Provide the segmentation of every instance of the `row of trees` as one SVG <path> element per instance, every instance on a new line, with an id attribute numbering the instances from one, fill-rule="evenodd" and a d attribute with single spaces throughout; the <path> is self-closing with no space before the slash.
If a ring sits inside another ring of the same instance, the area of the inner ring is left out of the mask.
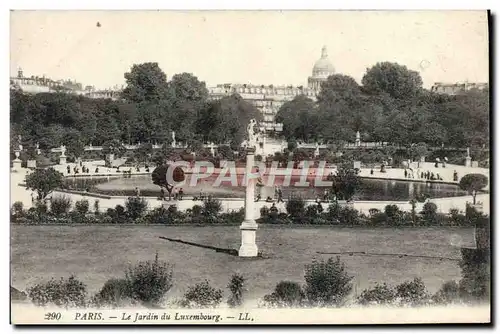
<path id="1" fill-rule="evenodd" d="M 469 91 L 453 96 L 438 94 L 422 89 L 422 80 L 418 72 L 412 71 L 396 63 L 382 62 L 368 69 L 360 85 L 351 77 L 340 74 L 332 75 L 323 83 L 316 102 L 305 96 L 299 96 L 283 105 L 277 115 L 277 121 L 283 123 L 283 134 L 288 141 L 299 140 L 308 142 L 317 140 L 331 142 L 354 141 L 356 131 L 360 131 L 362 141 L 383 141 L 406 146 L 415 143 L 425 143 L 431 146 L 480 147 L 489 145 L 489 91 Z"/>
<path id="2" fill-rule="evenodd" d="M 146 63 L 133 66 L 125 76 L 127 84 L 120 101 L 105 99 L 93 99 L 61 93 L 44 93 L 29 95 L 17 90 L 11 91 L 11 141 L 13 148 L 18 145 L 17 140 L 20 134 L 23 146 L 33 150 L 37 142 L 41 149 L 57 147 L 63 144 L 67 146 L 69 154 L 81 154 L 85 144 L 112 146 L 112 142 L 170 144 L 172 140 L 171 132 L 175 131 L 176 141 L 186 143 L 191 146 L 198 146 L 202 142 L 229 143 L 235 147 L 239 146 L 245 138 L 245 128 L 251 118 L 261 119 L 260 114 L 257 109 L 237 95 L 228 96 L 216 101 L 211 101 L 205 84 L 192 74 L 185 73 L 177 74 L 167 81 L 166 76 L 156 63 Z"/>
<path id="3" fill-rule="evenodd" d="M 169 82 L 157 63 L 143 63 L 132 67 L 125 75 L 127 85 L 122 94 L 122 100 L 92 99 L 60 93 L 25 94 L 20 91 L 11 91 L 11 142 L 14 147 L 20 134 L 24 147 L 33 150 L 37 142 L 41 149 L 67 145 L 69 154 L 79 155 L 83 154 L 83 146 L 90 143 L 107 147 L 116 146 L 116 142 L 170 144 L 172 140 L 171 132 L 175 131 L 177 141 L 186 143 L 193 148 L 200 147 L 202 142 L 230 143 L 235 150 L 245 138 L 245 128 L 251 118 L 261 119 L 261 115 L 256 108 L 236 94 L 214 101 L 210 99 L 206 85 L 195 76 L 187 73 L 175 74 Z M 276 116 L 276 121 L 284 124 L 283 135 L 290 144 L 298 140 L 330 142 L 334 145 L 354 140 L 356 131 L 360 131 L 362 141 L 384 141 L 403 146 L 412 144 L 479 148 L 489 144 L 489 91 L 470 91 L 453 96 L 432 93 L 422 88 L 422 81 L 418 73 L 398 64 L 385 62 L 368 69 L 360 85 L 351 77 L 340 74 L 332 75 L 323 83 L 316 102 L 301 94 L 283 105 Z"/>

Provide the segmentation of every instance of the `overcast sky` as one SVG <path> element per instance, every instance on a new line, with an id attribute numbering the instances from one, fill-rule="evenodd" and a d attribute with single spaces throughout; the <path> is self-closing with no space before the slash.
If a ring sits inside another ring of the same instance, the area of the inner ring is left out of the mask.
<path id="1" fill-rule="evenodd" d="M 167 11 L 16 11 L 11 13 L 11 49 L 10 72 L 15 75 L 19 66 L 23 68 L 25 76 L 44 75 L 53 79 L 71 79 L 101 88 L 124 84 L 124 74 L 134 63 L 157 62 L 169 78 L 175 73 L 190 72 L 209 85 L 220 83 L 237 83 L 306 85 L 314 63 L 320 57 L 322 45 L 327 45 L 329 57 L 337 72 L 351 76 L 359 82 L 367 68 L 380 61 L 397 62 L 419 71 L 427 88 L 435 82 L 488 82 L 488 29 L 486 12 L 448 11 L 434 12 L 304 11 L 277 12 L 273 11 L 248 12 L 218 11 L 179 12 Z"/>

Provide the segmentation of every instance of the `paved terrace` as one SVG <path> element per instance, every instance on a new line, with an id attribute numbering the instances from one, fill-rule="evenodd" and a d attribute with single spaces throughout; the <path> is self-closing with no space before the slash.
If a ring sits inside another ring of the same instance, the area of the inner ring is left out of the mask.
<path id="1" fill-rule="evenodd" d="M 433 163 L 425 163 L 415 174 L 419 175 L 421 171 L 431 171 L 440 175 L 445 183 L 458 183 L 453 181 L 453 171 L 457 171 L 459 178 L 466 174 L 473 173 L 480 173 L 489 177 L 489 170 L 484 168 L 478 168 L 450 165 L 445 168 L 435 168 Z M 26 208 L 32 207 L 31 192 L 23 186 L 25 175 L 29 172 L 28 168 L 11 173 L 11 205 L 17 201 L 21 201 Z M 92 207 L 94 200 L 98 199 L 101 210 L 114 207 L 119 204 L 124 206 L 127 196 L 109 196 L 79 192 L 63 193 L 72 199 L 73 203 L 82 199 L 88 199 Z M 386 174 L 374 169 L 374 175 L 370 175 L 370 169 L 361 169 L 360 176 L 369 178 L 395 180 L 409 180 L 417 182 L 430 182 L 419 178 L 409 179 L 404 177 L 404 168 L 388 168 Z M 448 213 L 450 209 L 455 208 L 464 211 L 467 203 L 472 201 L 472 196 L 464 196 L 460 197 L 440 198 L 429 200 L 438 206 L 438 212 Z M 386 205 L 391 204 L 398 205 L 402 210 L 409 211 L 412 206 L 406 201 L 355 201 L 352 207 L 366 214 L 372 208 L 383 210 Z M 176 204 L 179 210 L 185 210 L 201 202 L 193 200 L 187 196 L 183 201 L 161 201 L 154 198 L 147 198 L 150 209 L 165 205 Z M 244 199 L 235 198 L 231 199 L 221 199 L 224 213 L 231 210 L 238 210 L 244 206 Z M 100 168 L 103 172 L 98 174 L 94 173 L 96 165 L 85 163 L 90 170 L 90 174 L 79 174 L 83 176 L 97 176 L 104 175 L 117 176 L 123 174 L 115 169 Z M 489 215 L 489 194 L 478 194 L 477 201 L 483 203 L 483 211 Z M 255 205 L 255 217 L 260 216 L 260 210 L 264 205 L 270 208 L 271 204 L 262 200 Z M 132 167 L 132 175 L 146 174 L 144 167 L 138 172 Z M 280 211 L 286 211 L 284 203 L 277 203 L 276 205 Z M 66 167 L 60 165 L 55 168 L 60 170 L 66 175 Z M 421 210 L 423 203 L 418 203 L 417 210 Z M 293 173 L 299 175 L 303 171 L 297 170 Z M 53 192 L 55 196 L 63 194 L 60 192 Z M 327 209 L 328 203 L 323 203 L 323 208 Z M 310 200 L 307 204 L 313 204 L 315 200 Z M 243 172 L 243 169 L 238 169 L 238 172 Z M 128 170 L 127 167 L 120 170 Z M 70 163 L 71 168 L 75 165 Z M 311 171 L 310 176 L 315 174 Z"/>

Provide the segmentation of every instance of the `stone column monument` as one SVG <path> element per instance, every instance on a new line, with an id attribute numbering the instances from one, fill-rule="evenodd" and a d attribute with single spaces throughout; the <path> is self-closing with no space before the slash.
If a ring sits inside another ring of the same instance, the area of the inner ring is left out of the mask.
<path id="1" fill-rule="evenodd" d="M 470 156 L 470 150 L 471 149 L 467 148 L 467 155 L 465 159 L 465 167 L 471 167 L 472 165 L 472 160 Z"/>
<path id="2" fill-rule="evenodd" d="M 258 254 L 258 248 L 256 244 L 256 231 L 258 226 L 254 218 L 254 203 L 255 183 L 255 179 L 251 177 L 256 147 L 257 143 L 254 128 L 256 122 L 253 118 L 247 127 L 248 137 L 246 152 L 246 167 L 245 176 L 246 180 L 245 205 L 245 217 L 240 227 L 241 233 L 241 246 L 239 250 L 239 257 L 256 257 Z"/>
<path id="3" fill-rule="evenodd" d="M 361 144 L 360 132 L 358 131 L 357 130 L 356 135 L 355 146 L 359 147 Z"/>

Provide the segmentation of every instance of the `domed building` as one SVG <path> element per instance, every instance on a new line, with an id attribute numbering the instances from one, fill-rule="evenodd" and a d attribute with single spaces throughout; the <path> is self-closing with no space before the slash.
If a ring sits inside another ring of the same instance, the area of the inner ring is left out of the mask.
<path id="1" fill-rule="evenodd" d="M 321 57 L 314 65 L 312 72 L 312 76 L 308 77 L 308 87 L 315 90 L 319 90 L 322 82 L 326 81 L 329 76 L 335 73 L 334 67 L 328 58 L 327 49 L 325 45 L 322 49 Z"/>

